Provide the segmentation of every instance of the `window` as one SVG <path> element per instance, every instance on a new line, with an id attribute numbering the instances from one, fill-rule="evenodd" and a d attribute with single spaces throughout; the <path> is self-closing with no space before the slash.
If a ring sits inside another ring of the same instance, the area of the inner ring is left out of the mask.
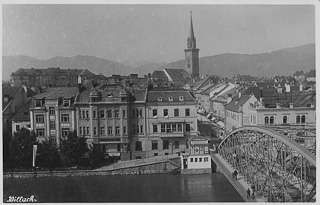
<path id="1" fill-rule="evenodd" d="M 123 134 L 126 134 L 126 126 L 123 126 Z"/>
<path id="2" fill-rule="evenodd" d="M 135 143 L 136 151 L 142 151 L 142 142 L 138 141 Z"/>
<path id="3" fill-rule="evenodd" d="M 69 128 L 62 128 L 62 136 L 65 137 L 69 134 Z"/>
<path id="4" fill-rule="evenodd" d="M 173 101 L 173 97 L 170 96 L 169 99 L 169 101 Z"/>
<path id="5" fill-rule="evenodd" d="M 157 116 L 157 109 L 153 109 L 153 115 L 154 117 Z"/>
<path id="6" fill-rule="evenodd" d="M 107 110 L 107 116 L 108 118 L 112 118 L 112 110 Z"/>
<path id="7" fill-rule="evenodd" d="M 82 112 L 82 118 L 86 118 L 84 109 Z"/>
<path id="8" fill-rule="evenodd" d="M 158 101 L 162 101 L 162 97 L 158 97 Z"/>
<path id="9" fill-rule="evenodd" d="M 175 141 L 175 149 L 179 149 L 179 141 Z"/>
<path id="10" fill-rule="evenodd" d="M 183 101 L 184 99 L 184 97 L 183 96 L 179 96 L 179 101 Z"/>
<path id="11" fill-rule="evenodd" d="M 50 125 L 49 123 L 50 130 L 55 130 L 56 128 L 56 126 L 55 121 L 50 121 Z"/>
<path id="12" fill-rule="evenodd" d="M 191 131 L 191 127 L 190 124 L 186 124 L 186 132 L 190 132 Z"/>
<path id="13" fill-rule="evenodd" d="M 44 115 L 36 115 L 36 123 L 44 123 Z"/>
<path id="14" fill-rule="evenodd" d="M 265 124 L 269 124 L 269 117 L 265 117 Z"/>
<path id="15" fill-rule="evenodd" d="M 105 117 L 105 115 L 104 110 L 101 110 L 100 113 L 100 119 L 104 119 Z"/>
<path id="16" fill-rule="evenodd" d="M 88 120 L 89 116 L 89 111 L 87 109 L 86 113 L 86 117 Z"/>
<path id="17" fill-rule="evenodd" d="M 119 118 L 119 109 L 115 109 L 115 118 Z"/>
<path id="18" fill-rule="evenodd" d="M 96 111 L 93 111 L 93 118 L 96 119 L 97 118 L 96 113 Z"/>
<path id="19" fill-rule="evenodd" d="M 42 105 L 42 100 L 36 100 L 35 103 L 35 107 L 41 107 Z"/>
<path id="20" fill-rule="evenodd" d="M 126 118 L 126 110 L 123 110 L 122 112 L 123 118 Z"/>
<path id="21" fill-rule="evenodd" d="M 195 158 L 195 162 L 199 161 L 198 160 L 198 158 Z"/>
<path id="22" fill-rule="evenodd" d="M 98 128 L 94 127 L 94 135 L 97 135 L 97 129 Z"/>
<path id="23" fill-rule="evenodd" d="M 139 112 L 139 116 L 137 117 L 142 117 L 143 116 L 142 113 L 142 109 L 140 109 Z"/>
<path id="24" fill-rule="evenodd" d="M 45 136 L 45 130 L 43 129 L 37 129 L 37 135 L 43 137 L 41 136 Z"/>
<path id="25" fill-rule="evenodd" d="M 186 109 L 185 110 L 185 116 L 190 116 L 190 109 L 188 108 Z"/>
<path id="26" fill-rule="evenodd" d="M 140 133 L 143 133 L 143 125 L 140 125 Z"/>
<path id="27" fill-rule="evenodd" d="M 208 162 L 208 157 L 204 157 L 204 162 Z"/>
<path id="28" fill-rule="evenodd" d="M 157 133 L 158 132 L 157 129 L 157 124 L 153 124 L 153 133 Z"/>
<path id="29" fill-rule="evenodd" d="M 65 107 L 69 107 L 70 105 L 70 100 L 63 100 L 63 106 Z"/>
<path id="30" fill-rule="evenodd" d="M 89 127 L 87 127 L 87 134 L 88 136 L 90 132 L 89 131 Z"/>
<path id="31" fill-rule="evenodd" d="M 81 131 L 83 131 L 81 126 L 80 128 L 79 126 L 79 133 L 81 136 L 83 132 Z"/>
<path id="32" fill-rule="evenodd" d="M 81 116 L 82 112 L 79 108 L 79 118 L 82 118 L 82 114 Z"/>
<path id="33" fill-rule="evenodd" d="M 179 116 L 179 109 L 174 109 L 174 116 L 177 117 Z"/>
<path id="34" fill-rule="evenodd" d="M 193 162 L 193 158 L 190 158 L 190 162 Z"/>
<path id="35" fill-rule="evenodd" d="M 163 140 L 163 149 L 169 149 L 169 141 L 167 140 Z"/>
<path id="36" fill-rule="evenodd" d="M 302 115 L 301 118 L 301 123 L 305 123 L 305 115 Z"/>
<path id="37" fill-rule="evenodd" d="M 274 124 L 274 117 L 272 115 L 270 118 L 270 124 Z"/>
<path id="38" fill-rule="evenodd" d="M 53 107 L 49 107 L 49 115 L 55 115 L 55 108 Z"/>
<path id="39" fill-rule="evenodd" d="M 69 114 L 61 114 L 61 122 L 69 122 Z"/>
<path id="40" fill-rule="evenodd" d="M 177 130 L 177 124 L 172 124 L 172 132 L 176 132 Z"/>
<path id="41" fill-rule="evenodd" d="M 182 124 L 178 124 L 178 132 L 182 132 Z"/>
<path id="42" fill-rule="evenodd" d="M 20 129 L 20 125 L 16 125 L 16 131 L 19 131 Z"/>
<path id="43" fill-rule="evenodd" d="M 112 135 L 112 127 L 108 127 L 108 135 Z"/>
<path id="44" fill-rule="evenodd" d="M 158 141 L 152 141 L 152 150 L 157 150 L 158 148 Z"/>
<path id="45" fill-rule="evenodd" d="M 165 124 L 161 124 L 161 133 L 165 133 Z"/>
<path id="46" fill-rule="evenodd" d="M 120 135 L 120 127 L 117 126 L 116 129 L 116 135 Z"/>
<path id="47" fill-rule="evenodd" d="M 139 133 L 139 125 L 136 125 L 136 133 Z M 135 127 L 135 126 L 134 125 L 134 127 Z"/>
<path id="48" fill-rule="evenodd" d="M 105 127 L 101 127 L 100 130 L 101 135 L 105 135 Z"/>
<path id="49" fill-rule="evenodd" d="M 168 109 L 164 109 L 163 112 L 163 116 L 165 116 L 163 117 L 168 116 Z"/>
<path id="50" fill-rule="evenodd" d="M 202 162 L 202 158 L 199 158 L 199 162 Z"/>
<path id="51" fill-rule="evenodd" d="M 158 153 L 154 153 L 154 156 L 158 156 Z"/>
<path id="52" fill-rule="evenodd" d="M 283 124 L 287 124 L 287 116 L 283 116 Z"/>
<path id="53" fill-rule="evenodd" d="M 299 124 L 300 122 L 300 116 L 296 116 L 296 123 Z"/>
<path id="54" fill-rule="evenodd" d="M 171 124 L 166 124 L 166 131 L 167 133 L 171 133 Z"/>

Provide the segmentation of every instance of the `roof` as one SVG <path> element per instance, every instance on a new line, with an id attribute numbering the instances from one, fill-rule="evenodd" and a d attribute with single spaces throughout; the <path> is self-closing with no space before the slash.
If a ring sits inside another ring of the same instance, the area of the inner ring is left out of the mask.
<path id="1" fill-rule="evenodd" d="M 154 71 L 151 76 L 151 78 L 167 78 L 167 76 L 164 71 Z"/>
<path id="2" fill-rule="evenodd" d="M 31 101 L 33 100 L 29 99 L 23 106 L 14 116 L 12 119 L 14 121 L 30 121 L 30 114 L 29 110 L 31 105 Z"/>
<path id="3" fill-rule="evenodd" d="M 250 95 L 242 95 L 239 99 L 239 97 L 234 98 L 230 103 L 226 105 L 226 110 L 231 110 L 229 111 L 237 112 L 239 111 L 239 107 L 244 105 L 251 97 Z"/>
<path id="4" fill-rule="evenodd" d="M 191 76 L 186 70 L 182 69 L 172 69 L 167 68 L 163 69 L 169 76 L 173 81 L 182 81 L 188 79 L 186 78 L 191 78 Z"/>
<path id="5" fill-rule="evenodd" d="M 260 98 L 262 95 L 262 94 L 259 87 L 249 87 L 244 91 L 243 95 L 249 95 L 253 94 L 256 98 Z"/>
<path id="6" fill-rule="evenodd" d="M 21 87 L 2 87 L 2 96 L 5 97 L 3 96 L 8 96 L 9 98 L 8 102 L 4 102 L 4 100 L 2 100 L 3 104 L 2 107 L 3 105 L 3 109 L 5 108 L 18 92 L 20 91 Z"/>
<path id="7" fill-rule="evenodd" d="M 272 87 L 273 87 L 275 83 L 272 81 L 268 82 L 256 82 L 257 87 L 267 88 Z"/>
<path id="8" fill-rule="evenodd" d="M 293 92 L 280 94 L 278 96 L 263 98 L 263 103 L 264 101 L 265 106 L 271 108 L 276 107 L 276 103 L 280 103 L 282 107 L 289 107 L 289 104 L 292 103 L 294 107 L 309 107 L 312 101 L 315 104 L 316 101 L 315 92 L 301 91 L 291 91 Z"/>
<path id="9" fill-rule="evenodd" d="M 196 84 L 194 87 L 194 90 L 196 90 L 200 88 L 206 81 L 210 79 L 210 76 L 206 76 L 206 77 L 202 79 L 198 82 Z"/>
<path id="10" fill-rule="evenodd" d="M 40 99 L 44 98 L 49 99 L 57 99 L 61 97 L 62 98 L 71 98 L 76 96 L 78 92 L 79 88 L 75 87 L 57 87 L 53 88 L 48 88 L 46 92 L 38 94 L 35 96 L 33 97 L 36 99 Z"/>
<path id="11" fill-rule="evenodd" d="M 162 88 L 164 89 L 157 89 L 149 90 L 147 96 L 147 102 L 159 102 L 159 97 L 163 98 L 162 99 L 162 102 L 169 102 L 169 97 L 172 97 L 172 102 L 180 102 L 179 97 L 182 96 L 183 96 L 183 101 L 187 101 L 196 102 L 188 90 L 182 89 L 166 89 Z"/>
<path id="12" fill-rule="evenodd" d="M 17 70 L 18 71 L 12 73 L 12 75 L 22 75 L 20 74 L 27 75 L 78 75 L 84 70 L 80 69 L 69 69 L 71 68 L 65 69 L 61 69 L 58 67 L 56 68 L 38 69 L 33 68 L 29 69 L 21 68 Z"/>

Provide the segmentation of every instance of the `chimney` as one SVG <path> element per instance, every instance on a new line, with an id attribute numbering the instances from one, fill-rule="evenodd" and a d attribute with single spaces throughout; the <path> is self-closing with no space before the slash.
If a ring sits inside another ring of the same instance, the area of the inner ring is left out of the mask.
<path id="1" fill-rule="evenodd" d="M 314 108 L 315 107 L 314 102 L 311 102 L 310 107 L 310 108 Z"/>
<path id="2" fill-rule="evenodd" d="M 289 103 L 289 108 L 293 108 L 293 103 Z"/>
<path id="3" fill-rule="evenodd" d="M 227 103 L 228 105 L 232 100 L 232 94 L 228 94 Z"/>
<path id="4" fill-rule="evenodd" d="M 304 87 L 302 83 L 300 83 L 299 87 L 299 91 L 303 91 Z"/>
<path id="5" fill-rule="evenodd" d="M 281 107 L 280 103 L 276 103 L 276 108 L 281 108 Z"/>
<path id="6" fill-rule="evenodd" d="M 242 94 L 239 90 L 238 96 L 239 94 L 239 99 L 242 95 Z"/>

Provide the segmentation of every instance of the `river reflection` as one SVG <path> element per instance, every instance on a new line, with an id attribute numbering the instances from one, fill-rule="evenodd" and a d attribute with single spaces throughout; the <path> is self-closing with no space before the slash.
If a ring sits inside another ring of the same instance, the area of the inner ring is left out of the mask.
<path id="1" fill-rule="evenodd" d="M 219 173 L 214 174 L 194 175 L 172 175 L 168 174 L 142 175 L 128 175 L 106 176 L 101 176 L 52 178 L 11 179 L 4 179 L 3 183 L 4 187 L 4 198 L 11 196 L 17 196 L 37 195 L 39 202 L 243 202 L 243 200 L 237 192 L 223 175 Z"/>

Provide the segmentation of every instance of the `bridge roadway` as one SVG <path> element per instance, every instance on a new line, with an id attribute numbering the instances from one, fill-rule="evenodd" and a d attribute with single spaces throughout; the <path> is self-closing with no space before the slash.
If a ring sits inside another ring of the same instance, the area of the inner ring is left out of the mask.
<path id="1" fill-rule="evenodd" d="M 232 178 L 232 173 L 236 170 L 227 162 L 217 153 L 211 152 L 210 154 L 212 159 L 221 173 L 223 173 L 225 176 L 238 192 L 246 202 L 267 202 L 267 199 L 263 197 L 252 196 L 248 197 L 247 190 L 250 189 L 251 196 L 253 192 L 251 188 L 245 181 L 243 177 L 244 176 L 238 175 L 237 179 Z"/>

